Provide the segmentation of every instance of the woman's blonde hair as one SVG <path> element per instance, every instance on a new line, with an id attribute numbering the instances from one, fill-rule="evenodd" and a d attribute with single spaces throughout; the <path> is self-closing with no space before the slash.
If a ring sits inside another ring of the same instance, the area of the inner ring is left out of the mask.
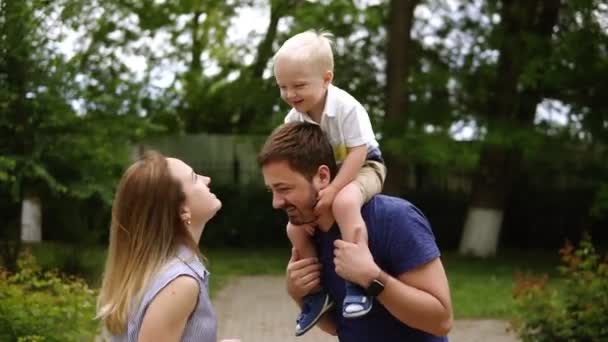
<path id="1" fill-rule="evenodd" d="M 180 216 L 180 211 L 185 201 L 185 195 L 180 181 L 171 175 L 167 160 L 162 154 L 154 151 L 147 151 L 144 156 L 125 171 L 118 186 L 113 203 L 109 248 L 100 292 L 97 305 L 97 317 L 101 319 L 109 332 L 113 334 L 120 334 L 125 332 L 129 310 L 139 305 L 143 292 L 154 273 L 174 256 L 179 246 L 184 245 L 200 256 L 198 247 Z"/>
<path id="2" fill-rule="evenodd" d="M 296 58 L 319 68 L 322 72 L 329 71 L 333 72 L 334 66 L 334 59 L 332 50 L 333 36 L 330 32 L 309 30 L 304 32 L 296 34 L 283 43 L 283 44 L 276 53 L 273 59 L 274 62 L 282 56 L 288 56 L 292 58 Z"/>

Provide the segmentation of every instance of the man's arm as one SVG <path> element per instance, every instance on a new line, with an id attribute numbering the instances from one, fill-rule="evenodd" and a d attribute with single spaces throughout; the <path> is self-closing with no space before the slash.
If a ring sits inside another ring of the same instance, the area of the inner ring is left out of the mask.
<path id="1" fill-rule="evenodd" d="M 448 283 L 443 266 L 439 257 L 413 270 L 403 273 L 396 278 L 390 276 L 383 271 L 379 271 L 385 288 L 377 298 L 393 316 L 409 326 L 439 336 L 445 336 L 451 329 L 453 322 L 453 316 Z M 370 279 L 364 286 L 368 285 L 375 277 Z"/>
<path id="2" fill-rule="evenodd" d="M 288 294 L 301 309 L 302 305 L 302 298 L 313 290 L 320 286 L 320 270 L 321 266 L 316 258 L 310 258 L 300 259 L 296 250 L 292 247 L 292 254 L 287 267 L 286 274 L 286 285 Z M 329 334 L 335 336 L 337 335 L 337 329 L 335 323 L 329 314 L 332 311 L 330 310 L 321 317 L 317 323 L 317 325 L 320 329 Z"/>
<path id="3" fill-rule="evenodd" d="M 374 260 L 365 241 L 359 238 L 356 233 L 355 243 L 339 240 L 335 240 L 335 257 L 336 273 L 345 279 L 366 288 L 372 280 L 378 278 L 386 286 L 377 298 L 393 316 L 408 326 L 439 336 L 447 335 L 453 325 L 453 316 L 448 282 L 440 259 L 436 258 L 412 270 L 402 273 L 396 278 L 392 277 L 381 270 Z"/>

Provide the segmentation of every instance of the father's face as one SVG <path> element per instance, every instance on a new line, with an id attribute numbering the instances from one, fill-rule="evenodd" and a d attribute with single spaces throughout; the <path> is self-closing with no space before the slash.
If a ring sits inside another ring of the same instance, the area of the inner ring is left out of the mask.
<path id="1" fill-rule="evenodd" d="M 272 191 L 273 197 L 272 204 L 275 209 L 283 209 L 286 213 L 290 222 L 295 225 L 300 225 L 308 223 L 313 223 L 316 219 L 313 210 L 316 203 L 318 192 L 314 185 L 301 174 L 291 169 L 289 165 L 286 161 L 271 162 L 263 166 L 262 171 L 265 183 L 269 190 Z"/>

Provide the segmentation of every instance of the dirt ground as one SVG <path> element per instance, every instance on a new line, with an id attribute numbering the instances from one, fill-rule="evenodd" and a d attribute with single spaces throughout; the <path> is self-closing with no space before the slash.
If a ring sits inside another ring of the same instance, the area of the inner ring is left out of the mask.
<path id="1" fill-rule="evenodd" d="M 303 336 L 296 338 L 293 333 L 297 311 L 296 306 L 289 299 L 285 291 L 283 278 L 279 276 L 254 276 L 236 278 L 220 291 L 213 300 L 215 309 L 218 315 L 219 326 L 218 339 L 238 338 L 243 342 L 322 342 L 337 341 L 337 338 L 330 336 L 315 328 Z M 449 336 L 450 342 L 518 342 L 513 333 L 508 331 L 508 323 L 498 320 L 457 320 Z"/>

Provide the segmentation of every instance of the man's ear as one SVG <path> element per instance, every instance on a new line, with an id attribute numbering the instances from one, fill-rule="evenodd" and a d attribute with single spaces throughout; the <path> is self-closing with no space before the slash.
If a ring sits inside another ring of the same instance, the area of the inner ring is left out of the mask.
<path id="1" fill-rule="evenodd" d="M 328 186 L 331 182 L 331 173 L 329 167 L 326 165 L 320 165 L 317 170 L 317 172 L 313 179 L 313 181 L 319 190 L 323 189 Z"/>

